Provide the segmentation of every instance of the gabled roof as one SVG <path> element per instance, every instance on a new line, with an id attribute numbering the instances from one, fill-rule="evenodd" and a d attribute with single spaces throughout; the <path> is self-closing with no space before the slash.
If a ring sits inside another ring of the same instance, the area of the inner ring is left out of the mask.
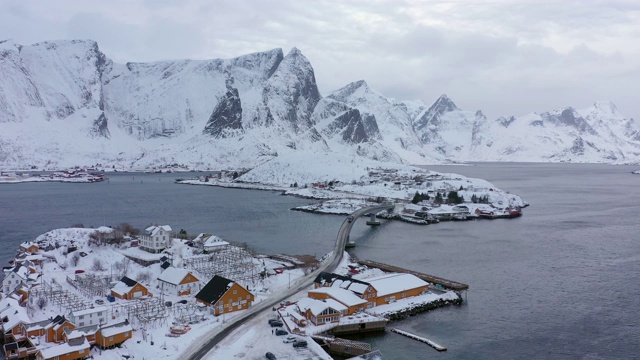
<path id="1" fill-rule="evenodd" d="M 331 285 L 331 287 L 346 289 L 350 290 L 354 293 L 362 295 L 370 285 L 369 283 L 354 279 L 350 279 L 344 280 L 336 279 Z"/>
<path id="2" fill-rule="evenodd" d="M 28 278 L 28 267 L 21 265 L 23 264 L 19 264 L 14 267 L 10 269 L 5 271 L 6 276 L 7 275 L 12 272 L 19 276 L 21 278 L 25 280 Z"/>
<path id="3" fill-rule="evenodd" d="M 175 285 L 179 285 L 190 272 L 189 270 L 184 269 L 180 269 L 172 267 L 168 267 L 158 278 L 158 280 L 166 282 Z"/>
<path id="4" fill-rule="evenodd" d="M 207 247 L 224 246 L 229 245 L 229 242 L 222 240 L 220 237 L 213 235 L 209 237 L 208 237 L 202 246 Z"/>
<path id="5" fill-rule="evenodd" d="M 11 297 L 7 297 L 0 301 L 0 318 L 4 319 L 6 316 L 7 320 L 4 324 L 4 331 L 7 332 L 20 323 L 28 324 L 32 321 L 27 313 L 26 308 L 22 307 L 17 300 Z"/>
<path id="6" fill-rule="evenodd" d="M 366 279 L 376 289 L 378 297 L 407 290 L 428 286 L 428 283 L 414 275 L 402 273 L 390 273 L 382 276 Z"/>
<path id="7" fill-rule="evenodd" d="M 352 292 L 348 290 L 340 288 L 332 287 L 320 287 L 320 288 L 309 290 L 309 293 L 319 293 L 326 294 L 335 300 L 347 306 L 353 306 L 362 305 L 367 303 L 367 301 L 359 297 Z"/>
<path id="8" fill-rule="evenodd" d="M 172 228 L 168 225 L 165 225 L 161 226 L 151 226 L 145 229 L 145 231 L 146 235 L 153 236 L 157 234 L 161 229 L 168 232 L 172 231 Z"/>
<path id="9" fill-rule="evenodd" d="M 82 336 L 88 336 L 95 335 L 98 329 L 98 325 L 89 325 L 91 326 L 86 326 L 81 328 L 77 328 L 72 330 L 70 329 L 66 329 L 65 332 L 67 339 L 73 339 L 78 338 Z"/>
<path id="10" fill-rule="evenodd" d="M 71 353 L 77 351 L 83 351 L 90 348 L 89 344 L 85 337 L 82 337 L 77 340 L 71 341 L 70 339 L 69 343 L 62 343 L 62 344 L 43 349 L 39 351 L 44 359 L 52 359 L 58 356 Z"/>
<path id="11" fill-rule="evenodd" d="M 122 295 L 129 292 L 135 285 L 140 283 L 125 276 L 120 280 L 120 281 L 115 284 L 111 290 L 118 294 Z M 139 285 L 141 285 L 146 288 L 148 288 L 142 284 Z"/>
<path id="12" fill-rule="evenodd" d="M 303 312 L 309 309 L 311 313 L 316 316 L 322 313 L 326 308 L 331 308 L 339 312 L 348 310 L 346 306 L 332 299 L 321 300 L 317 300 L 309 298 L 301 298 L 296 304 L 301 311 Z"/>
<path id="13" fill-rule="evenodd" d="M 100 331 L 103 337 L 107 337 L 114 336 L 118 334 L 122 334 L 129 331 L 132 331 L 132 328 L 130 324 L 126 321 L 124 322 L 107 326 L 100 329 Z"/>
<path id="14" fill-rule="evenodd" d="M 127 277 L 128 276 L 124 276 L 120 279 L 120 283 L 121 282 L 125 284 L 130 287 L 132 287 L 136 285 L 137 283 L 138 282 L 134 280 Z"/>
<path id="15" fill-rule="evenodd" d="M 55 327 L 62 324 L 66 321 L 67 321 L 66 317 L 62 315 L 58 315 L 52 319 L 44 328 L 47 329 L 54 327 Z"/>
<path id="16" fill-rule="evenodd" d="M 206 302 L 210 304 L 214 304 L 230 289 L 234 282 L 221 276 L 215 275 L 198 293 L 195 297 L 200 300 Z"/>

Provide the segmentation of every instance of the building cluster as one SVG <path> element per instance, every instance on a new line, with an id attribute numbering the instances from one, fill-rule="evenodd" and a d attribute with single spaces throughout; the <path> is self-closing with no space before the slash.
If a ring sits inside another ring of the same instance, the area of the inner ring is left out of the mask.
<path id="1" fill-rule="evenodd" d="M 90 348 L 95 346 L 104 349 L 112 348 L 121 344 L 132 336 L 133 329 L 127 321 L 112 323 L 108 322 L 108 308 L 103 306 L 71 312 L 67 316 L 59 315 L 52 318 L 40 321 L 35 321 L 28 315 L 25 307 L 20 304 L 19 297 L 14 293 L 0 300 L 0 330 L 2 334 L 2 343 L 5 357 L 9 359 L 68 360 L 83 359 L 89 356 Z"/>
<path id="2" fill-rule="evenodd" d="M 287 312 L 291 319 L 298 327 L 305 327 L 309 322 L 316 326 L 328 323 L 338 323 L 344 317 L 364 312 L 381 305 L 392 303 L 398 300 L 428 293 L 430 285 L 413 274 L 391 273 L 364 280 L 359 280 L 333 273 L 322 272 L 314 281 L 314 289 L 308 291 L 307 297 L 300 300 L 294 306 L 295 311 Z"/>
<path id="3" fill-rule="evenodd" d="M 43 320 L 28 315 L 28 306 L 37 305 L 38 297 L 46 296 L 47 290 L 42 287 L 49 282 L 42 280 L 42 263 L 55 258 L 46 252 L 53 249 L 45 242 L 38 243 L 29 242 L 21 244 L 19 252 L 11 267 L 6 268 L 0 295 L 0 326 L 2 346 L 7 359 L 43 359 L 70 360 L 88 358 L 92 347 L 106 349 L 118 346 L 133 336 L 132 319 L 118 317 L 117 308 L 131 300 L 143 300 L 154 297 L 149 284 L 124 276 L 113 282 L 108 274 L 106 284 L 101 277 L 79 269 L 69 270 L 75 274 L 67 276 L 67 281 L 77 290 L 81 286 L 105 286 L 101 296 L 107 295 L 106 301 L 98 299 L 94 302 L 84 302 L 71 305 L 58 316 Z M 202 306 L 208 308 L 211 314 L 217 316 L 250 308 L 255 298 L 253 294 L 237 282 L 218 275 L 213 276 L 209 281 L 202 281 L 200 273 L 186 269 L 174 267 L 166 258 L 157 277 L 158 291 L 162 300 L 164 296 L 191 297 Z M 172 247 L 171 226 L 149 226 L 139 238 L 139 246 L 148 252 L 159 253 Z M 192 241 L 205 252 L 213 253 L 229 248 L 229 243 L 212 234 L 200 234 Z M 98 233 L 108 242 L 111 228 L 102 228 Z M 65 244 L 67 250 L 78 251 L 75 244 Z M 60 290 L 70 295 L 68 291 Z"/>

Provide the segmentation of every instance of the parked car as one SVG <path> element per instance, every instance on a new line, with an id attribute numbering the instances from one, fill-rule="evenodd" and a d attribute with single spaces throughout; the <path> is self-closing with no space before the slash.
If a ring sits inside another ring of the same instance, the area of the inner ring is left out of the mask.
<path id="1" fill-rule="evenodd" d="M 280 336 L 284 335 L 288 335 L 288 332 L 284 330 L 280 329 L 276 329 L 275 334 L 275 335 Z"/>
<path id="2" fill-rule="evenodd" d="M 100 299 L 96 299 L 98 300 L 95 300 L 95 303 L 99 305 L 104 305 L 104 300 Z"/>
<path id="3" fill-rule="evenodd" d="M 273 322 L 279 322 L 279 319 L 269 319 L 268 322 L 270 326 Z"/>
<path id="4" fill-rule="evenodd" d="M 287 338 L 283 340 L 283 343 L 292 343 L 298 341 L 298 338 L 294 336 L 288 336 Z"/>
<path id="5" fill-rule="evenodd" d="M 177 303 L 183 304 L 187 304 L 187 300 L 185 299 L 177 301 Z"/>
<path id="6" fill-rule="evenodd" d="M 353 216 L 348 216 L 347 219 L 350 224 L 354 219 Z"/>
<path id="7" fill-rule="evenodd" d="M 267 352 L 266 355 L 265 355 L 267 359 L 271 360 L 275 360 L 276 358 L 276 357 L 273 353 L 269 352 Z"/>
<path id="8" fill-rule="evenodd" d="M 166 307 L 170 307 L 172 306 L 172 302 L 170 301 L 165 301 L 165 305 Z"/>
<path id="9" fill-rule="evenodd" d="M 294 341 L 293 346 L 294 348 L 303 347 L 307 347 L 307 342 L 304 340 Z"/>
<path id="10" fill-rule="evenodd" d="M 271 327 L 282 327 L 284 324 L 280 321 L 275 321 L 270 323 Z"/>

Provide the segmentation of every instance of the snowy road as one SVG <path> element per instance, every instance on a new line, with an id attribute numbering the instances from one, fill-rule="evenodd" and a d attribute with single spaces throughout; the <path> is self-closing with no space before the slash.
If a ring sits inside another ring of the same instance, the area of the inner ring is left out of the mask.
<path id="1" fill-rule="evenodd" d="M 386 205 L 372 206 L 355 211 L 352 215 L 353 221 L 345 220 L 340 229 L 336 240 L 336 244 L 330 258 L 323 262 L 317 270 L 295 281 L 289 289 L 253 306 L 243 314 L 235 318 L 235 322 L 230 323 L 225 326 L 217 327 L 210 333 L 203 335 L 201 339 L 195 341 L 193 346 L 186 351 L 181 358 L 195 360 L 199 360 L 206 356 L 209 351 L 233 331 L 265 310 L 273 308 L 275 305 L 306 288 L 310 285 L 317 275 L 324 271 L 332 272 L 335 269 L 342 259 L 346 243 L 355 220 L 365 214 L 371 212 L 377 212 L 388 209 L 392 209 L 395 205 L 390 205 Z"/>

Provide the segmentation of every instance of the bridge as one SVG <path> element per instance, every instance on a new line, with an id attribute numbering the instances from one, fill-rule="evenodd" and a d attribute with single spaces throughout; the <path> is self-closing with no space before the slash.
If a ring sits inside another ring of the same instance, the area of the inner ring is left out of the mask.
<path id="1" fill-rule="evenodd" d="M 354 223 L 357 219 L 367 213 L 377 213 L 384 210 L 392 210 L 396 205 L 387 203 L 360 209 L 352 213 L 343 223 L 338 233 L 333 251 L 330 258 L 321 264 L 318 269 L 303 277 L 295 281 L 290 288 L 259 303 L 253 306 L 240 316 L 234 318 L 234 321 L 225 325 L 218 326 L 209 333 L 204 335 L 201 340 L 204 341 L 199 348 L 197 343 L 195 344 L 185 352 L 181 358 L 193 360 L 197 360 L 201 359 L 222 340 L 233 331 L 249 320 L 254 318 L 264 311 L 273 308 L 275 305 L 310 286 L 315 278 L 322 272 L 333 272 L 342 259 L 345 246 Z"/>

